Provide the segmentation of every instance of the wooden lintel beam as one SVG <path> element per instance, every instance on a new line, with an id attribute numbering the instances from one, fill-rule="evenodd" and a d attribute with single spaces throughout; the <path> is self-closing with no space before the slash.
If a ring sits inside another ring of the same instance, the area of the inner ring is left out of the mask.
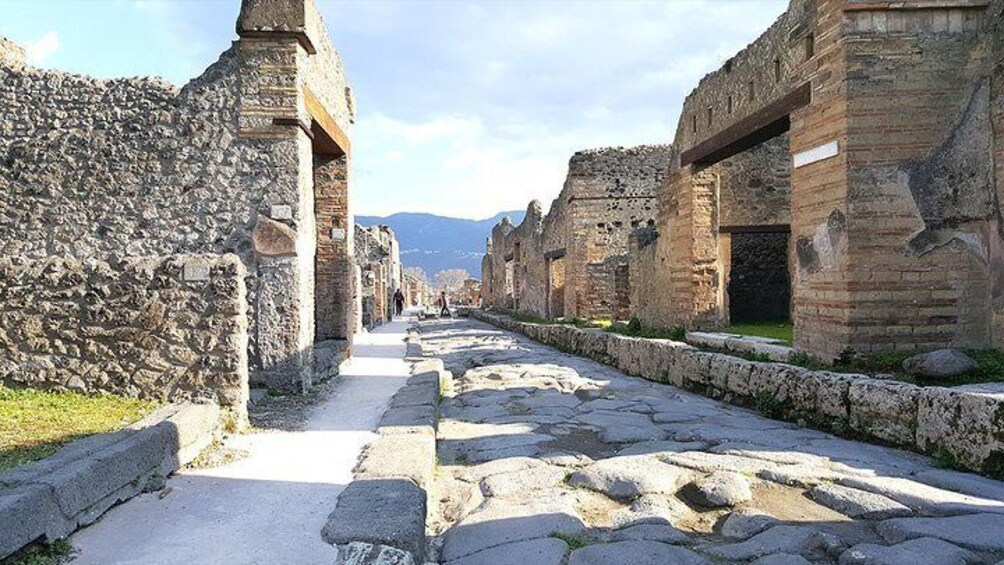
<path id="1" fill-rule="evenodd" d="M 316 96 L 305 84 L 303 90 L 306 108 L 313 121 L 312 126 L 315 141 L 323 153 L 350 155 L 351 150 L 349 138 L 337 123 L 330 115 Z"/>
<path id="2" fill-rule="evenodd" d="M 708 165 L 724 159 L 750 148 L 787 130 L 787 121 L 790 113 L 809 104 L 811 100 L 811 83 L 806 83 L 786 95 L 760 109 L 681 154 L 681 166 L 686 166 L 691 164 Z"/>
<path id="3" fill-rule="evenodd" d="M 555 250 L 549 251 L 544 254 L 545 259 L 559 259 L 565 257 L 566 253 L 566 248 L 561 248 Z"/>

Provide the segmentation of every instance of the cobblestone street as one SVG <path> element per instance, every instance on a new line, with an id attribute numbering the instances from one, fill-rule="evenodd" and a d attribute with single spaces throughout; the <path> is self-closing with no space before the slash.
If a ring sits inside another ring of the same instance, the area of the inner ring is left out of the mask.
<path id="1" fill-rule="evenodd" d="M 447 564 L 617 564 L 740 562 L 781 564 L 814 563 L 1000 563 L 1004 553 L 1004 483 L 942 468 L 930 457 L 856 441 L 778 421 L 670 386 L 628 376 L 596 362 L 569 355 L 475 320 L 426 321 L 422 326 L 425 355 L 441 358 L 455 378 L 444 390 L 438 436 L 439 477 L 430 508 L 435 558 Z"/>

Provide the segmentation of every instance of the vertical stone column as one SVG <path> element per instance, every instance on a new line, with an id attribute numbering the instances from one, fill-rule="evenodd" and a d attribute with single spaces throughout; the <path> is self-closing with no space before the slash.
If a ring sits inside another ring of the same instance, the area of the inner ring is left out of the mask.
<path id="1" fill-rule="evenodd" d="M 316 342 L 334 339 L 345 340 L 351 339 L 356 324 L 353 313 L 354 301 L 354 271 L 353 258 L 354 226 L 349 212 L 348 157 L 343 155 L 339 157 L 315 154 L 313 172 L 315 199 L 314 205 L 317 230 L 317 251 L 315 259 L 315 306 Z"/>

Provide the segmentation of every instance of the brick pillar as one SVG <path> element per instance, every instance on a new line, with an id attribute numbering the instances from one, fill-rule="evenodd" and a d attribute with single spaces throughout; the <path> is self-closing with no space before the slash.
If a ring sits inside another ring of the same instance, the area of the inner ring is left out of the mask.
<path id="1" fill-rule="evenodd" d="M 348 211 L 349 196 L 348 183 L 348 159 L 345 155 L 338 157 L 314 154 L 315 213 L 317 229 L 317 251 L 315 259 L 315 300 L 316 341 L 335 339 L 347 340 L 351 338 L 355 324 L 353 317 L 354 274 L 352 258 L 353 254 L 353 223 Z"/>

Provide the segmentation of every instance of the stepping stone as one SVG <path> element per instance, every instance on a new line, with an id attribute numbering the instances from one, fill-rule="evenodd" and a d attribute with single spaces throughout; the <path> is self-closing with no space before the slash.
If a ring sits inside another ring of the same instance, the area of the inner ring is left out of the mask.
<path id="1" fill-rule="evenodd" d="M 884 546 L 872 544 L 859 544 L 847 550 L 840 555 L 839 565 L 916 565 L 920 563 L 936 563 L 940 565 L 963 565 L 978 561 L 977 555 L 944 541 L 933 538 L 921 538 L 890 546 Z"/>
<path id="2" fill-rule="evenodd" d="M 568 560 L 568 565 L 607 565 L 620 564 L 643 565 L 703 565 L 709 563 L 706 559 L 690 550 L 652 541 L 625 541 L 613 543 L 593 545 L 578 549 L 572 552 Z"/>
<path id="3" fill-rule="evenodd" d="M 730 560 L 751 560 L 768 555 L 780 553 L 800 554 L 810 549 L 814 543 L 818 533 L 815 529 L 808 527 L 779 525 L 762 532 L 743 542 L 712 547 L 708 548 L 707 553 L 719 558 Z"/>
<path id="4" fill-rule="evenodd" d="M 380 479 L 376 480 L 356 480 L 350 483 L 338 497 L 335 509 L 331 514 L 321 532 L 322 537 L 327 544 L 340 545 L 358 542 L 394 547 L 409 551 L 420 563 L 425 556 L 425 541 L 426 492 L 410 481 L 405 479 Z"/>
<path id="5" fill-rule="evenodd" d="M 690 484 L 683 492 L 692 497 L 697 504 L 711 508 L 732 507 L 752 499 L 752 493 L 748 479 L 741 474 L 725 471 L 717 471 Z"/>
<path id="6" fill-rule="evenodd" d="M 545 538 L 505 544 L 490 548 L 459 559 L 446 562 L 445 565 L 561 565 L 568 550 L 567 544 L 558 538 Z"/>
<path id="7" fill-rule="evenodd" d="M 727 539 L 738 540 L 745 540 L 781 523 L 778 519 L 770 515 L 754 509 L 739 509 L 729 514 L 722 524 L 720 533 Z"/>
<path id="8" fill-rule="evenodd" d="M 931 518 L 896 518 L 881 522 L 877 528 L 878 533 L 889 543 L 898 543 L 912 538 L 933 537 L 976 550 L 1004 551 L 1004 515 L 996 514 L 972 514 L 962 516 Z"/>
<path id="9" fill-rule="evenodd" d="M 613 518 L 613 523 L 624 527 L 637 524 L 645 523 L 668 524 L 673 525 L 693 519 L 697 515 L 689 506 L 675 496 L 671 496 L 655 494 L 646 494 L 633 501 L 628 508 L 624 508 L 617 512 Z"/>
<path id="10" fill-rule="evenodd" d="M 689 472 L 679 467 L 663 463 L 653 457 L 645 456 L 622 456 L 602 460 L 577 471 L 570 476 L 568 481 L 570 485 L 586 488 L 620 500 L 630 500 L 642 495 L 652 493 L 673 494 L 690 476 Z"/>
<path id="11" fill-rule="evenodd" d="M 852 518 L 875 519 L 879 520 L 898 517 L 910 516 L 912 512 L 908 507 L 882 495 L 838 485 L 832 484 L 825 484 L 814 487 L 808 494 L 817 502 L 840 513 Z"/>

